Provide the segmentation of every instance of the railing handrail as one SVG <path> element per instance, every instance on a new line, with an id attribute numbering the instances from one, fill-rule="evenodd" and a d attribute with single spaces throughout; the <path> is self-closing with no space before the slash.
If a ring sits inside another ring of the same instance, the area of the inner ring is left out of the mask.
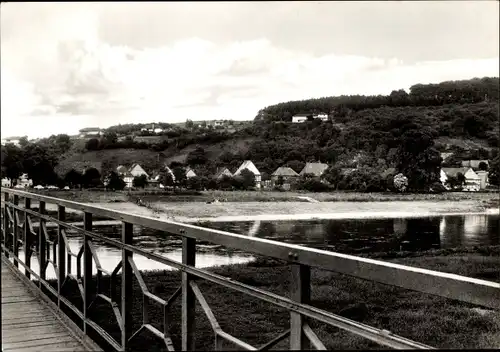
<path id="1" fill-rule="evenodd" d="M 431 294 L 497 309 L 500 309 L 500 283 L 453 274 L 345 254 L 253 237 L 212 229 L 139 215 L 132 214 L 110 209 L 12 189 L 2 189 L 1 192 L 28 198 L 110 218 L 117 220 L 158 230 L 181 236 L 214 243 L 236 249 L 291 262 L 341 273 L 359 278 L 421 292 Z M 47 216 L 46 219 L 58 223 L 57 219 Z M 17 207 L 11 202 L 10 206 Z M 17 206 L 20 210 L 25 209 Z"/>
<path id="2" fill-rule="evenodd" d="M 215 350 L 222 349 L 222 340 L 227 341 L 244 349 L 253 350 L 257 348 L 223 331 L 198 286 L 197 280 L 201 279 L 245 294 L 288 310 L 290 314 L 290 329 L 263 345 L 258 350 L 265 350 L 289 336 L 291 349 L 304 349 L 309 342 L 317 349 L 326 349 L 322 342 L 310 327 L 307 319 L 316 320 L 368 339 L 382 345 L 398 349 L 433 349 L 429 346 L 343 317 L 310 305 L 311 295 L 311 266 L 345 274 L 355 277 L 498 309 L 500 305 L 500 283 L 493 282 L 397 264 L 262 239 L 191 225 L 151 218 L 22 191 L 1 189 L 3 195 L 1 212 L 2 256 L 12 257 L 14 268 L 24 267 L 27 278 L 31 276 L 38 281 L 38 290 L 44 289 L 54 295 L 59 309 L 64 306 L 75 314 L 83 323 L 83 333 L 87 336 L 89 327 L 118 351 L 126 351 L 137 334 L 145 329 L 163 340 L 168 350 L 174 350 L 166 319 L 167 309 L 176 298 L 182 296 L 182 350 L 194 350 L 195 332 L 195 301 L 200 304 L 212 327 L 215 337 Z M 196 240 L 202 240 L 266 256 L 284 260 L 291 264 L 291 297 L 287 298 L 216 274 L 208 270 L 195 268 Z M 169 299 L 165 300 L 150 292 L 134 261 L 134 253 L 181 270 L 181 285 Z M 133 245 L 133 224 L 167 232 L 182 237 L 182 263 Z M 121 342 L 117 341 L 92 319 L 89 311 L 98 298 L 110 303 L 121 331 Z M 122 259 L 112 271 L 103 268 L 96 253 L 94 239 L 102 241 L 121 250 Z M 122 235 L 120 240 L 93 232 L 93 213 L 122 222 Z M 143 316 L 141 328 L 132 332 L 132 282 L 135 278 L 139 284 L 143 300 Z M 162 332 L 150 323 L 147 311 L 151 300 L 164 307 L 164 331 Z M 76 280 L 83 305 L 81 310 L 62 295 L 63 287 L 69 280 Z M 70 249 L 66 230 L 72 230 L 83 236 L 83 244 L 77 254 Z M 83 211 L 83 228 L 66 222 L 66 208 Z M 47 264 L 53 265 L 56 274 L 57 290 L 46 279 Z M 103 273 L 109 276 L 111 290 L 109 297 L 99 289 Z M 121 269 L 121 310 L 116 299 L 116 276 Z M 47 222 L 57 223 L 57 238 L 50 237 L 46 226 Z M 97 268 L 96 293 L 92 293 L 92 272 L 93 262 Z M 39 263 L 39 274 L 32 270 L 30 262 L 35 252 Z M 47 203 L 57 205 L 57 218 L 47 214 Z M 77 260 L 76 276 L 71 269 L 73 256 Z M 25 262 L 19 256 L 19 245 L 24 247 Z M 39 201 L 38 211 L 32 209 L 32 199 Z M 35 231 L 32 219 L 38 219 L 39 225 Z M 20 197 L 24 198 L 24 207 L 19 205 Z"/>

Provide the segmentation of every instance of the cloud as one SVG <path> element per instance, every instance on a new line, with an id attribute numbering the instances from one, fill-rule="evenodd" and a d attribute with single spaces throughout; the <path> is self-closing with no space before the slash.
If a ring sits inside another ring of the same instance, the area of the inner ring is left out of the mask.
<path id="1" fill-rule="evenodd" d="M 182 38 L 159 45 L 144 46 L 108 43 L 102 37 L 102 15 L 92 6 L 65 5 L 57 6 L 58 11 L 48 11 L 49 7 L 37 4 L 38 16 L 34 17 L 19 4 L 8 9 L 18 9 L 11 12 L 2 10 L 2 75 L 1 79 L 2 135 L 27 134 L 31 137 L 65 132 L 72 133 L 84 127 L 97 125 L 103 127 L 120 123 L 159 121 L 176 121 L 218 118 L 252 119 L 259 109 L 271 104 L 297 99 L 346 94 L 389 94 L 393 89 L 408 88 L 415 83 L 434 83 L 446 80 L 465 79 L 477 76 L 499 76 L 499 56 L 490 58 L 407 62 L 398 57 L 373 57 L 365 55 L 346 55 L 333 47 L 320 54 L 305 50 L 292 49 L 274 42 L 264 36 L 246 40 L 218 41 L 195 37 Z"/>

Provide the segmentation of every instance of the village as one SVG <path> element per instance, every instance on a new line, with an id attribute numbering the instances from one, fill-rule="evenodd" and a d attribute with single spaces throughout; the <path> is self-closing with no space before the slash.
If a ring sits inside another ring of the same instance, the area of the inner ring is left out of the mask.
<path id="1" fill-rule="evenodd" d="M 280 166 L 267 179 L 263 179 L 261 173 L 251 160 L 246 160 L 233 172 L 227 167 L 220 167 L 211 178 L 217 182 L 225 178 L 229 179 L 240 176 L 245 170 L 253 175 L 253 184 L 251 188 L 258 190 L 272 190 L 277 188 L 287 191 L 295 188 L 298 181 L 302 178 L 312 179 L 325 183 L 324 176 L 330 165 L 319 162 L 307 162 L 299 173 L 287 166 Z M 489 185 L 488 178 L 488 160 L 467 160 L 462 162 L 462 167 L 441 167 L 440 172 L 440 182 L 447 191 L 454 191 L 477 192 L 487 189 Z M 160 189 L 169 188 L 170 184 L 163 184 L 164 174 L 170 174 L 172 184 L 176 184 L 176 175 L 170 166 L 164 165 L 160 170 L 154 170 L 149 173 L 138 163 L 130 165 L 119 165 L 114 172 L 125 182 L 125 189 L 143 188 L 152 189 L 158 188 Z M 24 189 L 28 188 L 54 190 L 61 189 L 55 185 L 34 185 L 32 181 L 25 172 L 14 182 L 7 178 L 1 179 L 2 187 L 13 187 L 17 189 Z M 83 175 L 90 168 L 100 169 L 100 163 L 82 163 L 81 170 Z M 185 170 L 185 179 L 189 180 L 198 177 L 196 170 L 188 166 Z M 356 168 L 342 168 L 341 173 L 345 175 L 356 171 Z M 395 168 L 390 168 L 383 173 L 389 175 L 395 173 Z M 145 180 L 141 186 L 137 186 L 134 180 L 141 179 Z M 103 178 L 103 184 L 106 188 L 109 181 L 109 176 Z M 67 184 L 62 189 L 71 189 Z"/>

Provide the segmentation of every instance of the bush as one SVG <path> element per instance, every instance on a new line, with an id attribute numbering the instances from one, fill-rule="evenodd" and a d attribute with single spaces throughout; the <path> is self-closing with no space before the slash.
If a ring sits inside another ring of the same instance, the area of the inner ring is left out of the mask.
<path id="1" fill-rule="evenodd" d="M 301 179 L 297 184 L 297 189 L 312 192 L 325 192 L 331 190 L 330 186 L 316 179 Z"/>

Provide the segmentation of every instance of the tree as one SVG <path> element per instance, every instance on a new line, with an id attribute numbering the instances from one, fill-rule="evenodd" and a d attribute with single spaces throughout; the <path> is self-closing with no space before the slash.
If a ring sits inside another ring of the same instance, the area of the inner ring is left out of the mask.
<path id="1" fill-rule="evenodd" d="M 495 158 L 491 160 L 489 167 L 489 172 L 488 179 L 489 177 L 489 182 L 491 185 L 500 186 L 500 154 L 498 154 Z"/>
<path id="2" fill-rule="evenodd" d="M 23 155 L 22 150 L 13 144 L 9 143 L 1 147 L 2 153 L 2 158 L 1 162 L 5 172 L 5 176 L 9 178 L 13 181 L 13 184 L 15 184 L 18 178 L 23 172 Z"/>
<path id="3" fill-rule="evenodd" d="M 98 139 L 94 138 L 93 138 L 91 139 L 90 139 L 86 142 L 85 147 L 87 150 L 92 151 L 99 150 L 99 148 L 100 144 Z"/>
<path id="4" fill-rule="evenodd" d="M 408 186 L 408 178 L 401 173 L 398 174 L 394 176 L 394 186 L 397 191 L 401 192 L 405 192 Z"/>
<path id="5" fill-rule="evenodd" d="M 106 131 L 103 136 L 104 140 L 109 144 L 114 144 L 117 142 L 118 138 L 116 133 L 112 131 Z"/>
<path id="6" fill-rule="evenodd" d="M 324 179 L 326 181 L 332 185 L 335 186 L 339 183 L 342 178 L 342 176 L 341 169 L 337 166 L 330 166 L 325 172 L 322 176 Z"/>
<path id="7" fill-rule="evenodd" d="M 96 168 L 90 168 L 85 171 L 85 172 L 83 176 L 83 183 L 85 187 L 96 187 L 101 185 L 101 179 L 100 181 L 101 176 L 99 172 Z"/>
<path id="8" fill-rule="evenodd" d="M 254 187 L 255 187 L 255 176 L 250 170 L 246 169 L 242 170 L 239 176 L 241 177 L 242 185 L 244 189 L 248 189 Z"/>
<path id="9" fill-rule="evenodd" d="M 137 188 L 143 188 L 147 186 L 148 182 L 147 176 L 145 175 L 140 175 L 142 176 L 138 176 L 134 177 L 133 182 L 133 186 Z"/>
<path id="10" fill-rule="evenodd" d="M 190 189 L 198 191 L 202 189 L 203 189 L 203 185 L 201 181 L 201 178 L 197 176 L 193 176 L 195 177 L 192 177 L 187 180 L 187 187 Z"/>
<path id="11" fill-rule="evenodd" d="M 173 186 L 174 184 L 174 180 L 170 171 L 165 171 L 160 180 L 160 181 L 165 187 L 169 186 Z"/>
<path id="12" fill-rule="evenodd" d="M 479 170 L 483 171 L 487 171 L 488 169 L 488 165 L 487 163 L 482 161 L 483 162 L 480 162 L 478 166 L 479 168 Z"/>
<path id="13" fill-rule="evenodd" d="M 185 125 L 186 128 L 192 128 L 194 125 L 193 121 L 189 119 L 187 119 Z"/>
<path id="14" fill-rule="evenodd" d="M 71 169 L 71 170 L 67 172 L 64 178 L 64 181 L 72 188 L 81 186 L 83 181 L 83 175 L 79 172 L 73 169 Z"/>
<path id="15" fill-rule="evenodd" d="M 183 186 L 184 185 L 186 180 L 187 180 L 186 173 L 185 169 L 183 167 L 179 166 L 177 166 L 172 169 L 175 179 L 175 183 L 181 186 Z"/>
<path id="16" fill-rule="evenodd" d="M 434 137 L 432 132 L 416 124 L 409 124 L 402 130 L 406 129 L 401 138 L 400 147 L 398 153 L 398 168 L 402 173 L 408 177 L 408 187 L 413 190 L 422 190 L 427 189 L 430 185 L 439 180 L 439 173 L 441 162 L 441 158 L 439 152 L 433 147 L 434 143 Z"/>
<path id="17" fill-rule="evenodd" d="M 305 164 L 303 161 L 295 160 L 291 160 L 287 162 L 287 166 L 291 168 L 298 173 L 300 173 L 303 168 L 304 168 Z"/>
<path id="18" fill-rule="evenodd" d="M 114 171 L 112 171 L 109 176 L 107 187 L 108 188 L 112 190 L 122 190 L 125 188 L 126 184 L 121 176 L 120 176 Z"/>
<path id="19" fill-rule="evenodd" d="M 186 161 L 188 165 L 193 166 L 205 164 L 208 160 L 205 150 L 202 147 L 198 146 L 196 148 L 187 155 Z"/>

